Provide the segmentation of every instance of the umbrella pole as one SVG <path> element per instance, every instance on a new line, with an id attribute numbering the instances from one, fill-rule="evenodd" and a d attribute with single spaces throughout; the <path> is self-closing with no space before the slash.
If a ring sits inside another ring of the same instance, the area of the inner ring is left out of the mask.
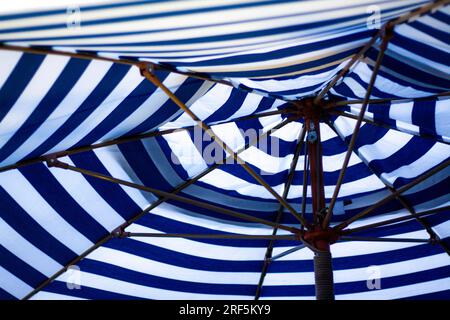
<path id="1" fill-rule="evenodd" d="M 310 166 L 310 174 L 314 227 L 312 231 L 308 231 L 305 237 L 311 243 L 315 250 L 314 263 L 315 285 L 316 300 L 334 300 L 334 288 L 332 262 L 332 258 L 330 249 L 330 245 L 333 241 L 334 234 L 330 233 L 322 227 L 323 218 L 326 211 L 323 174 L 322 157 L 322 148 L 320 134 L 320 120 L 322 113 L 322 108 L 311 100 L 304 101 L 304 106 L 302 111 L 308 133 L 306 139 L 308 145 L 307 149 Z"/>
<path id="2" fill-rule="evenodd" d="M 319 251 L 315 253 L 314 260 L 315 289 L 316 300 L 334 300 L 334 285 L 332 263 L 332 258 L 331 253 L 329 249 L 329 243 L 328 245 L 327 251 Z"/>

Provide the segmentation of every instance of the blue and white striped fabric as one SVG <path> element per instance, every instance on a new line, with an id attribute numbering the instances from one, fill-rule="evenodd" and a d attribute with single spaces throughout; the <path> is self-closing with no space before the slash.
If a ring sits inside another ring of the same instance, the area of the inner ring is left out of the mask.
<path id="1" fill-rule="evenodd" d="M 448 143 L 450 139 L 446 134 L 449 134 L 450 119 L 447 111 L 450 104 L 450 97 L 440 97 L 436 99 L 408 99 L 384 103 L 379 103 L 369 104 L 367 111 L 365 114 L 365 119 L 371 120 L 381 125 L 385 126 L 415 135 L 434 139 Z M 360 103 L 355 105 L 339 108 L 342 110 L 354 115 L 358 115 L 360 111 Z"/>
<path id="2" fill-rule="evenodd" d="M 210 1 L 207 7 L 198 1 L 102 1 L 94 5 L 83 0 L 78 7 L 62 8 L 61 2 L 37 3 L 23 10 L 20 1 L 7 8 L 0 5 L 0 41 L 6 44 L 43 47 L 69 51 L 91 52 L 103 56 L 144 60 L 231 80 L 235 88 L 160 70 L 157 74 L 164 84 L 222 139 L 277 192 L 282 195 L 303 123 L 298 119 L 273 132 L 267 140 L 240 152 L 253 138 L 245 134 L 266 132 L 286 119 L 286 113 L 249 119 L 244 116 L 290 107 L 286 101 L 316 94 L 329 81 L 376 31 L 366 29 L 369 5 L 380 6 L 382 22 L 423 5 L 426 1 L 240 1 Z M 176 132 L 61 157 L 63 162 L 128 181 L 170 192 L 227 156 L 211 140 L 204 142 L 193 122 L 166 95 L 143 78 L 136 67 L 101 61 L 0 50 L 0 168 L 44 155 L 137 134 L 176 128 Z M 430 96 L 449 90 L 449 10 L 447 6 L 396 28 L 371 98 L 399 98 L 389 103 L 369 105 L 365 118 L 378 124 L 363 123 L 335 206 L 332 225 L 348 219 L 390 194 L 388 187 L 399 188 L 450 159 L 450 98 Z M 0 172 L 0 299 L 21 299 L 125 222 L 139 214 L 157 199 L 155 195 L 40 163 Z M 254 299 L 269 240 L 197 240 L 166 238 L 113 238 L 102 245 L 77 264 L 80 272 L 69 269 L 31 298 L 35 299 Z M 450 256 L 437 245 L 418 243 L 359 242 L 338 242 L 332 246 L 336 299 L 450 299 Z M 224 163 L 178 194 L 182 196 L 272 221 L 276 219 L 279 203 L 238 164 Z M 168 199 L 125 229 L 130 232 L 270 235 L 271 228 Z M 261 299 L 314 299 L 313 252 L 304 248 L 271 263 L 262 288 Z M 356 120 L 334 114 L 321 128 L 326 202 L 331 199 Z M 449 205 L 450 168 L 446 168 L 404 193 L 404 198 L 417 212 Z M 329 98 L 351 100 L 363 98 L 378 49 L 372 49 L 330 93 Z M 368 237 L 430 238 L 421 224 L 413 220 L 358 233 Z M 393 200 L 351 225 L 356 227 L 408 214 L 401 204 Z M 423 218 L 446 245 L 450 246 L 450 210 Z M 303 177 L 303 149 L 286 199 L 296 210 L 300 211 Z M 288 240 L 275 242 L 274 256 L 299 244 Z M 81 15 L 81 27 L 67 27 L 67 15 Z M 312 220 L 311 189 L 307 187 L 306 218 Z M 345 113 L 358 115 L 361 105 L 353 104 L 340 108 Z M 381 278 L 381 289 L 369 290 L 367 278 Z M 280 222 L 295 226 L 299 223 L 286 211 Z M 67 285 L 76 277 L 80 279 L 80 290 Z"/>
<path id="3" fill-rule="evenodd" d="M 380 24 L 423 5 L 428 2 L 423 0 L 394 1 L 372 0 L 363 2 L 355 0 L 341 1 L 253 0 L 209 1 L 207 6 L 197 1 L 114 1 L 100 1 L 96 6 L 85 1 L 73 1 L 69 3 L 53 2 L 43 3 L 25 13 L 21 2 L 11 4 L 0 13 L 0 42 L 11 45 L 48 47 L 65 51 L 88 52 L 107 57 L 136 59 L 167 64 L 174 68 L 208 74 L 213 77 L 232 78 L 234 83 L 260 91 L 290 98 L 295 98 L 319 89 L 320 85 L 329 80 L 343 62 L 360 49 L 373 35 L 376 25 L 372 25 L 375 13 L 381 19 L 375 23 Z M 302 81 L 308 84 L 299 88 Z M 241 78 L 254 78 L 249 81 Z"/>
<path id="4" fill-rule="evenodd" d="M 383 59 L 375 87 L 371 94 L 373 98 L 395 97 L 400 98 L 413 98 L 424 97 L 448 91 L 450 86 L 450 69 L 448 63 L 450 59 L 450 47 L 449 43 L 450 31 L 450 6 L 446 6 L 434 12 L 419 18 L 411 23 L 398 25 L 394 30 L 393 38 L 389 42 L 385 55 Z M 333 94 L 356 98 L 364 97 L 365 89 L 370 78 L 372 67 L 375 61 L 379 50 L 375 47 L 368 51 L 366 62 L 360 62 L 342 82 L 332 90 Z"/>

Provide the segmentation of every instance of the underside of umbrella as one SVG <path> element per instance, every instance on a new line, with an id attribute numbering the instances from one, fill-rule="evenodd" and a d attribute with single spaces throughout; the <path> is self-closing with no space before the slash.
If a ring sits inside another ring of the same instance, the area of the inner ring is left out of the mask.
<path id="1" fill-rule="evenodd" d="M 450 212 L 449 208 L 450 120 L 450 1 L 214 1 L 102 1 L 72 5 L 42 1 L 23 9 L 20 3 L 0 9 L 0 299 L 405 299 L 450 298 Z"/>

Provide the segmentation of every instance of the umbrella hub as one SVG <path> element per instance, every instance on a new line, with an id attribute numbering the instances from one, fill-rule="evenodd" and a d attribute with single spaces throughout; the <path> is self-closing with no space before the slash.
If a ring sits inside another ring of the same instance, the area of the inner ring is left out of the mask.
<path id="1" fill-rule="evenodd" d="M 316 227 L 312 230 L 306 231 L 303 236 L 303 239 L 312 245 L 316 249 L 320 251 L 329 251 L 329 246 L 334 243 L 339 239 L 339 234 L 334 228 L 329 228 L 323 229 L 319 227 Z"/>
<path id="2" fill-rule="evenodd" d="M 305 121 L 310 120 L 316 122 L 320 121 L 326 117 L 327 115 L 326 103 L 322 100 L 318 102 L 314 102 L 314 98 L 307 98 L 305 99 L 299 100 L 292 103 L 293 104 L 292 113 L 305 120 Z"/>

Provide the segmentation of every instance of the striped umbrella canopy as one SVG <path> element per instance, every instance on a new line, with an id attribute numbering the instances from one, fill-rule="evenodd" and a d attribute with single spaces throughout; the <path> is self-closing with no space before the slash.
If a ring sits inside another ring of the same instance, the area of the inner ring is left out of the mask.
<path id="1" fill-rule="evenodd" d="M 0 6 L 0 299 L 315 299 L 450 299 L 450 145 L 450 1 L 393 0 L 301 1 L 281 0 L 177 1 L 108 0 L 38 1 L 33 3 L 17 1 Z"/>

